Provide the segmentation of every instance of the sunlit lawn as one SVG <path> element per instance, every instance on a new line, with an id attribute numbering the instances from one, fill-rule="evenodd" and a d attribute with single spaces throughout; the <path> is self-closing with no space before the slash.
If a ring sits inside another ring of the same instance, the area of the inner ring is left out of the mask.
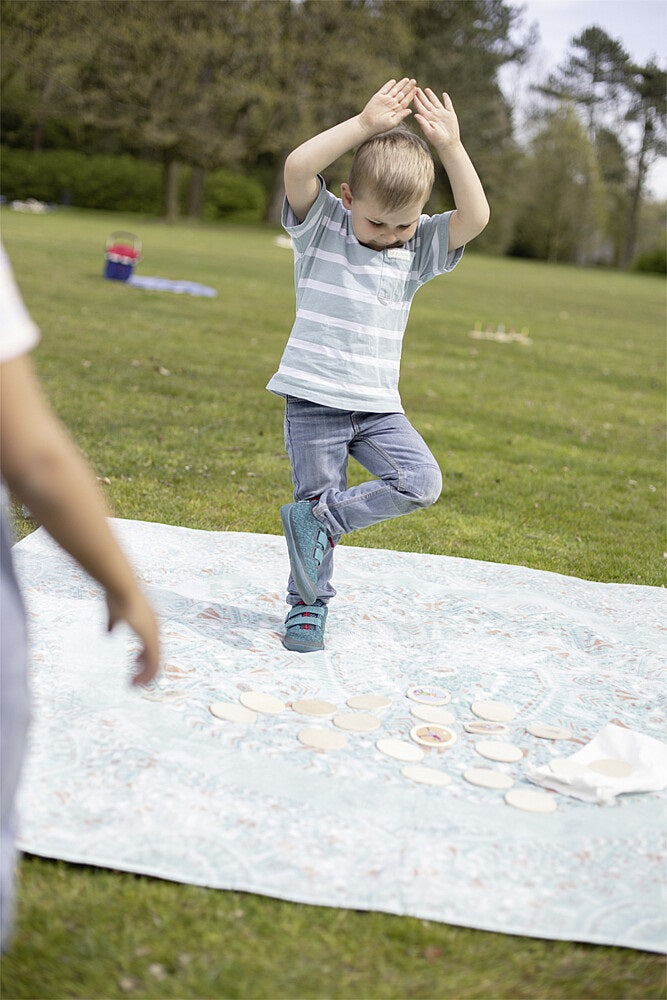
<path id="1" fill-rule="evenodd" d="M 352 537 L 352 544 L 429 552 L 524 565 L 597 580 L 656 585 L 664 584 L 664 287 L 660 278 L 583 270 L 468 255 L 452 276 L 433 282 L 417 294 L 406 339 L 401 384 L 405 408 L 442 464 L 446 485 L 439 503 L 425 512 L 379 525 Z M 264 390 L 281 354 L 293 313 L 292 259 L 270 229 L 167 227 L 153 220 L 71 211 L 35 218 L 4 210 L 2 235 L 43 340 L 34 357 L 48 395 L 95 468 L 117 516 L 209 529 L 280 533 L 278 506 L 291 496 L 289 467 L 283 452 L 281 401 Z M 3 997 L 166 997 L 663 997 L 665 964 L 656 956 L 616 949 L 515 938 L 404 918 L 305 907 L 255 896 L 207 890 L 29 858 L 23 862 L 19 937 L 4 964 Z M 194 280 L 217 288 L 217 300 L 140 291 L 102 279 L 105 238 L 116 228 L 136 231 L 145 245 L 139 274 Z M 530 345 L 471 339 L 475 323 L 529 329 Z M 32 523 L 19 518 L 20 534 L 33 529 Z"/>

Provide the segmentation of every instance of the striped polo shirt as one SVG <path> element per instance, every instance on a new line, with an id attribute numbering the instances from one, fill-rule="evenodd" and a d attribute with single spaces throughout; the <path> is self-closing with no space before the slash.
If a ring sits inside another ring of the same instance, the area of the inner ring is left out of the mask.
<path id="1" fill-rule="evenodd" d="M 280 396 L 290 395 L 342 410 L 372 412 L 403 412 L 398 387 L 402 342 L 412 299 L 420 286 L 438 275 L 452 271 L 462 256 L 463 248 L 448 252 L 448 234 L 451 212 L 432 216 L 422 215 L 413 238 L 403 246 L 379 251 L 361 245 L 353 233 L 350 212 L 327 190 L 322 178 L 319 195 L 301 224 L 285 199 L 282 221 L 293 242 L 296 298 L 296 317 L 277 372 L 266 387 Z"/>

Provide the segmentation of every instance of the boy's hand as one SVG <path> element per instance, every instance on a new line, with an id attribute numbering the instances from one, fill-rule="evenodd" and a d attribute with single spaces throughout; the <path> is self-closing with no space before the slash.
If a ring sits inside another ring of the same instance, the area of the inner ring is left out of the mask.
<path id="1" fill-rule="evenodd" d="M 416 112 L 414 117 L 418 122 L 426 139 L 432 143 L 436 148 L 450 146 L 460 141 L 460 134 L 458 120 L 453 107 L 452 101 L 447 93 L 442 94 L 442 104 L 436 94 L 428 88 L 424 90 L 416 87 L 414 101 Z"/>
<path id="2" fill-rule="evenodd" d="M 416 90 L 416 80 L 407 78 L 397 81 L 391 79 L 371 98 L 359 116 L 360 122 L 370 135 L 375 135 L 394 128 L 405 118 L 412 113 L 409 106 L 415 96 Z"/>

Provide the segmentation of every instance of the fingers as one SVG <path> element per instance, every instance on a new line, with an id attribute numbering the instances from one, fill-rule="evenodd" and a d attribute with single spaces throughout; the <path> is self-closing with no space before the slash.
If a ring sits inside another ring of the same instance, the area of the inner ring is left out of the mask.
<path id="1" fill-rule="evenodd" d="M 414 103 L 419 112 L 423 113 L 428 113 L 430 109 L 419 94 L 419 92 L 417 92 L 414 99 Z"/>
<path id="2" fill-rule="evenodd" d="M 416 79 L 406 77 L 398 81 L 391 79 L 380 89 L 379 94 L 393 98 L 400 104 L 404 106 L 411 101 L 414 95 L 416 87 Z"/>
<path id="3" fill-rule="evenodd" d="M 159 649 L 151 644 L 151 646 L 146 645 L 136 659 L 137 669 L 131 681 L 133 686 L 144 686 L 148 684 L 153 680 L 157 673 L 159 668 Z"/>
<path id="4" fill-rule="evenodd" d="M 417 86 L 414 78 L 405 77 L 400 80 L 391 79 L 378 91 L 378 95 L 395 103 L 391 110 L 397 120 L 401 120 L 413 113 L 408 106 L 414 103 L 416 111 L 415 118 L 423 128 L 429 123 L 433 125 L 436 120 L 444 122 L 447 117 L 454 114 L 453 105 L 448 93 L 442 92 L 442 102 L 437 94 L 430 88 L 421 88 Z"/>
<path id="5" fill-rule="evenodd" d="M 396 92 L 395 97 L 402 103 L 406 101 L 411 101 L 416 90 L 416 82 L 414 78 L 405 78 L 396 85 Z"/>
<path id="6" fill-rule="evenodd" d="M 422 88 L 416 85 L 416 79 L 406 77 L 397 82 L 393 77 L 377 92 L 401 100 L 409 94 L 413 95 L 425 105 L 431 104 L 435 107 L 444 106 L 450 110 L 454 108 L 448 92 L 442 92 L 442 102 L 431 88 Z"/>
<path id="7" fill-rule="evenodd" d="M 135 622 L 132 626 L 143 647 L 136 659 L 137 668 L 132 681 L 132 685 L 144 685 L 149 683 L 156 675 L 159 669 L 160 661 L 160 644 L 157 623 L 151 610 L 147 609 L 139 622 Z"/>
<path id="8" fill-rule="evenodd" d="M 423 90 L 420 88 L 416 88 L 416 98 L 426 111 L 434 112 L 443 108 L 443 104 L 440 101 L 437 96 L 430 88 L 426 88 Z M 447 96 L 443 94 L 443 99 Z M 451 108 L 451 101 L 449 101 L 450 106 Z"/>
<path id="9" fill-rule="evenodd" d="M 121 604 L 109 595 L 107 597 L 108 613 L 108 632 L 112 631 L 115 626 L 121 622 L 126 622 L 135 634 L 141 644 L 141 650 L 136 659 L 137 669 L 131 681 L 132 685 L 146 685 L 157 675 L 160 663 L 160 641 L 158 627 L 154 612 L 141 592 L 137 591 L 126 603 Z"/>

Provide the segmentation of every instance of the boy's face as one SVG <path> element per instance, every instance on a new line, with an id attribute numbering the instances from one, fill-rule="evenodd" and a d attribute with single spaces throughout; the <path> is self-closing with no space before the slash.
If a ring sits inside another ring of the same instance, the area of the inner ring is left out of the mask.
<path id="1" fill-rule="evenodd" d="M 371 249 L 378 251 L 401 246 L 413 237 L 423 209 L 423 203 L 420 199 L 402 209 L 388 211 L 372 199 L 361 196 L 354 198 L 348 185 L 344 182 L 341 186 L 342 203 L 351 213 L 352 228 L 358 241 Z"/>

